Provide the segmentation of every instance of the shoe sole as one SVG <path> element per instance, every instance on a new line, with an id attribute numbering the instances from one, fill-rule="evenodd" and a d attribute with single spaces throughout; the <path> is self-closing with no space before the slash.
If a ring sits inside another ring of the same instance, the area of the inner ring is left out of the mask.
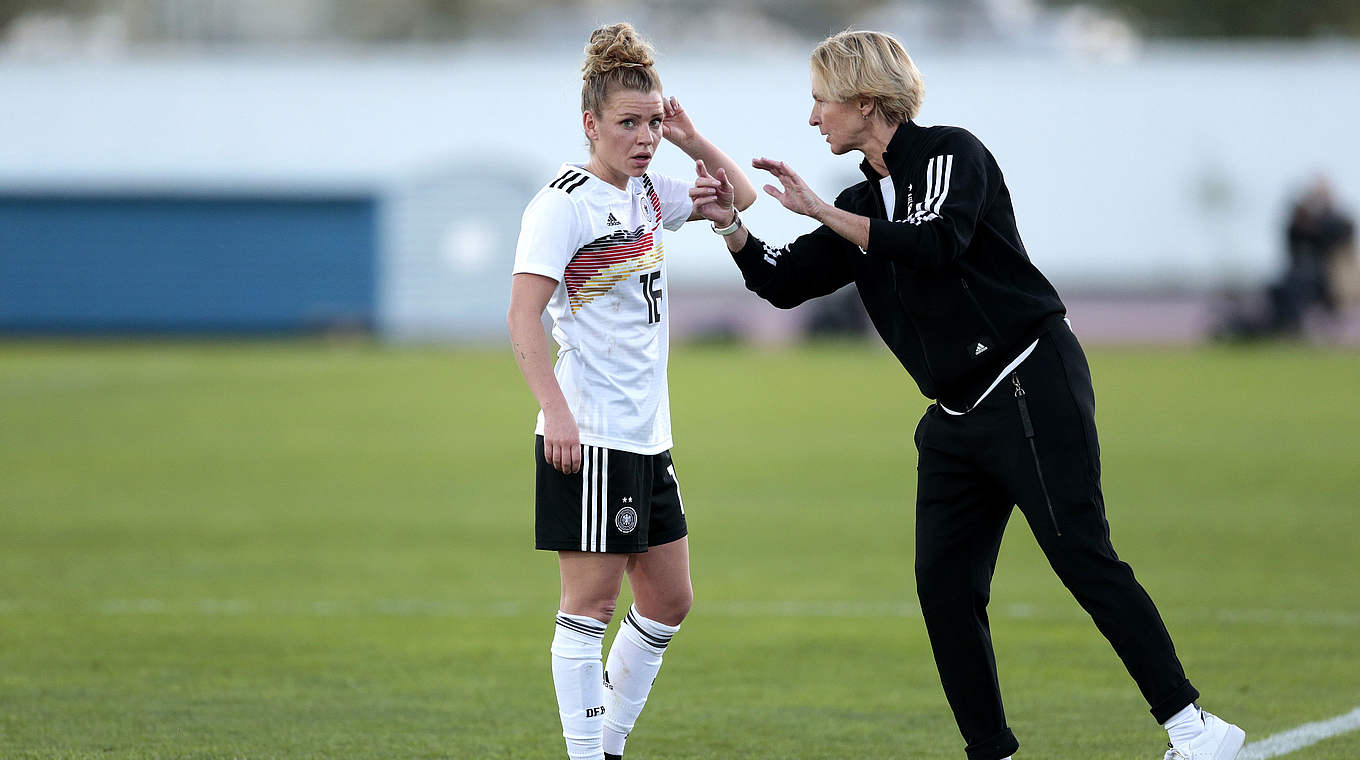
<path id="1" fill-rule="evenodd" d="M 1214 760 L 1235 760 L 1243 746 L 1245 742 L 1245 732 L 1237 726 L 1229 724 L 1223 741 L 1214 756 Z"/>

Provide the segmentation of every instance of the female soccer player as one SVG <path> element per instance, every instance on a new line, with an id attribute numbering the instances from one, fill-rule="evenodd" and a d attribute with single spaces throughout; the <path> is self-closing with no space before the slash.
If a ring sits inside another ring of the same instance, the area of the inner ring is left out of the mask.
<path id="1" fill-rule="evenodd" d="M 582 95 L 583 126 L 591 148 L 588 162 L 564 164 L 526 208 L 517 248 L 508 321 L 516 361 L 541 408 L 536 427 L 536 545 L 559 553 L 561 598 L 551 650 L 552 671 L 568 753 L 573 760 L 620 758 L 668 647 L 692 603 L 685 515 L 672 461 L 667 381 L 668 326 L 663 233 L 699 217 L 689 195 L 691 182 L 648 173 L 649 164 L 664 138 L 732 186 L 737 207 L 744 209 L 755 200 L 755 189 L 734 162 L 699 134 L 675 97 L 664 98 L 650 48 L 627 23 L 596 28 L 587 44 Z M 602 641 L 626 573 L 634 598 L 601 670 Z M 559 358 L 553 368 L 540 320 L 545 307 L 553 320 Z"/>
<path id="2" fill-rule="evenodd" d="M 846 189 L 828 205 L 782 162 L 758 158 L 753 164 L 774 174 L 783 188 L 764 187 L 789 210 L 819 220 L 823 225 L 784 248 L 771 248 L 746 230 L 729 202 L 730 182 L 701 173 L 695 188 L 696 208 L 716 224 L 751 290 L 783 309 L 854 283 L 875 327 L 926 396 L 934 400 L 914 432 L 919 453 L 916 525 L 916 579 L 923 615 L 941 679 L 971 760 L 1007 759 L 1019 746 L 1005 719 L 986 613 L 991 580 L 1003 532 L 1014 505 L 1018 505 L 1051 565 L 1117 652 L 1172 741 L 1165 760 L 1231 760 L 1245 741 L 1242 730 L 1200 710 L 1156 606 L 1112 548 L 1100 484 L 1100 466 L 1090 372 L 1057 292 L 1028 258 L 1017 230 L 1010 195 L 995 159 L 976 137 L 959 127 L 921 127 L 913 121 L 925 95 L 921 76 L 902 45 L 890 35 L 866 31 L 835 34 L 816 47 L 811 60 L 813 108 L 808 122 L 822 133 L 834 155 L 860 150 L 865 181 Z"/>

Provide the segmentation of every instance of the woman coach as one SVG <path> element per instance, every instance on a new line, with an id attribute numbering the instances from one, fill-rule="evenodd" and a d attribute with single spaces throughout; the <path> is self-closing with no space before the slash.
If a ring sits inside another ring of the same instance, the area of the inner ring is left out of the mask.
<path id="1" fill-rule="evenodd" d="M 1000 760 L 1019 747 L 1005 720 L 986 613 L 992 574 L 1012 505 L 1018 505 L 1052 567 L 1113 646 L 1172 741 L 1165 759 L 1232 760 L 1245 740 L 1243 730 L 1200 710 L 1158 610 L 1112 547 L 1104 509 L 1091 377 L 1082 349 L 1064 319 L 1065 307 L 1051 284 L 1029 260 L 1018 233 L 1009 193 L 994 157 L 973 135 L 961 128 L 915 124 L 925 91 L 920 74 L 900 42 L 884 33 L 861 31 L 836 34 L 815 48 L 811 60 L 813 106 L 809 123 L 821 131 L 834 155 L 860 150 L 865 181 L 849 187 L 827 205 L 783 162 L 757 158 L 753 166 L 773 173 L 783 188 L 764 187 L 789 210 L 819 220 L 821 227 L 778 249 L 749 234 L 733 208 L 731 184 L 701 171 L 693 191 L 697 208 L 724 238 L 750 289 L 779 308 L 789 308 L 854 282 L 875 328 L 927 397 L 935 399 L 917 426 L 916 578 L 918 594 L 940 677 L 971 760 Z"/>

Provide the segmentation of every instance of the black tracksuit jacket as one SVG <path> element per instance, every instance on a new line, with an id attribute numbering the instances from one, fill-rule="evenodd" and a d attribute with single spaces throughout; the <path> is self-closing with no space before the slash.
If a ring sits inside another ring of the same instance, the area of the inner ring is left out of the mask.
<path id="1" fill-rule="evenodd" d="M 910 121 L 899 127 L 883 155 L 897 195 L 891 219 L 884 219 L 880 179 L 866 161 L 860 166 L 867 179 L 846 189 L 835 200 L 836 207 L 870 218 L 869 246 L 862 250 L 824 225 L 778 250 L 753 237 L 734 256 L 749 289 L 779 308 L 790 308 L 854 282 L 874 326 L 925 395 L 959 411 L 967 411 L 1004 366 L 1031 342 L 1063 318 L 1065 308 L 1053 286 L 1030 261 L 1017 230 L 1010 195 L 995 159 L 976 137 L 960 127 L 922 127 Z"/>

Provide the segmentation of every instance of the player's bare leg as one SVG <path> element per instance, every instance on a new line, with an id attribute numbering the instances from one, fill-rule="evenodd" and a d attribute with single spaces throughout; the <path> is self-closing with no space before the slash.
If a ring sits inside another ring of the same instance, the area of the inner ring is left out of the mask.
<path id="1" fill-rule="evenodd" d="M 559 551 L 559 568 L 561 579 L 561 594 L 560 607 L 562 611 L 572 615 L 587 616 L 606 624 L 612 619 L 624 575 L 632 554 L 609 554 L 573 551 Z"/>
<path id="2" fill-rule="evenodd" d="M 678 626 L 688 614 L 693 601 L 687 536 L 675 541 L 651 548 L 646 553 L 629 555 L 627 574 L 637 610 L 647 618 L 671 626 Z"/>

